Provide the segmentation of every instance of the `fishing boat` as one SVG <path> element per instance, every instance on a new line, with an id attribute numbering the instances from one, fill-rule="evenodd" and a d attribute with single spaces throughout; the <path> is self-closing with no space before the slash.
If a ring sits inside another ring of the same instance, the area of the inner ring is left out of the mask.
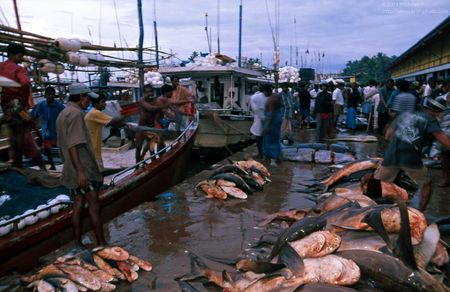
<path id="1" fill-rule="evenodd" d="M 180 133 L 168 133 L 165 147 L 157 151 L 139 163 L 131 165 L 105 178 L 105 188 L 100 192 L 99 197 L 102 210 L 101 215 L 103 222 L 107 221 L 143 202 L 151 200 L 166 189 L 177 183 L 183 178 L 190 155 L 190 150 L 193 145 L 198 126 L 198 116 L 190 123 L 185 130 Z M 65 202 L 58 213 L 51 209 L 57 207 L 62 202 L 55 202 L 49 204 L 45 207 L 14 218 L 10 220 L 2 221 L 0 232 L 8 227 L 12 229 L 9 233 L 0 237 L 0 275 L 12 270 L 22 271 L 28 269 L 34 265 L 39 257 L 74 239 L 71 220 L 72 214 L 72 209 L 69 202 Z M 134 161 L 134 149 L 129 149 L 115 154 L 111 160 L 116 164 Z M 40 214 L 44 214 L 48 211 L 49 216 L 30 225 L 23 226 L 27 219 L 36 217 Z M 84 220 L 83 233 L 91 229 L 89 220 Z M 110 162 L 105 161 L 105 166 Z M 123 168 L 122 164 L 117 168 Z M 84 216 L 88 217 L 85 211 Z"/>
<path id="2" fill-rule="evenodd" d="M 195 148 L 224 148 L 242 142 L 249 141 L 252 137 L 249 130 L 253 121 L 253 117 L 250 111 L 249 103 L 249 99 L 252 94 L 252 86 L 262 83 L 256 77 L 260 77 L 262 72 L 250 69 L 221 65 L 208 66 L 172 67 L 161 67 L 158 72 L 167 76 L 176 76 L 180 78 L 180 84 L 186 87 L 200 99 L 200 90 L 202 93 L 202 100 L 198 105 L 198 109 L 200 116 L 200 121 L 199 130 L 194 145 Z"/>

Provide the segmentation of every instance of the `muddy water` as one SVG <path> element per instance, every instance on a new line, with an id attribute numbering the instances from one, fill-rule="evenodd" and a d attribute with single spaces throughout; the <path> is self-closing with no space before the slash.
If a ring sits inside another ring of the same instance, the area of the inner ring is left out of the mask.
<path id="1" fill-rule="evenodd" d="M 190 271 L 189 261 L 186 251 L 191 251 L 200 255 L 209 255 L 226 258 L 235 258 L 265 231 L 255 227 L 265 215 L 281 210 L 310 207 L 314 205 L 302 191 L 316 179 L 328 173 L 330 169 L 329 165 L 307 164 L 285 162 L 275 167 L 268 167 L 272 175 L 272 183 L 267 184 L 263 192 L 253 194 L 246 200 L 231 199 L 224 201 L 206 199 L 204 194 L 193 191 L 195 184 L 209 175 L 209 170 L 203 171 L 161 194 L 156 201 L 143 204 L 105 224 L 105 229 L 109 243 L 123 246 L 133 254 L 151 261 L 154 267 L 153 272 L 139 272 L 139 279 L 131 285 L 123 282 L 118 285 L 117 291 L 179 291 L 178 285 L 173 279 Z M 427 212 L 435 217 L 448 214 L 450 188 L 436 190 Z M 342 143 L 352 147 L 357 154 L 357 158 L 380 156 L 381 152 L 379 143 Z M 298 142 L 313 142 L 314 131 L 302 131 L 297 137 Z M 255 151 L 254 147 L 250 147 L 230 157 L 235 160 L 241 159 Z M 47 256 L 42 260 L 49 261 L 71 249 L 69 245 Z M 440 171 L 432 170 L 433 178 L 441 178 Z M 84 239 L 87 242 L 92 242 L 92 234 L 87 234 Z M 207 264 L 214 268 L 219 266 L 208 260 Z"/>

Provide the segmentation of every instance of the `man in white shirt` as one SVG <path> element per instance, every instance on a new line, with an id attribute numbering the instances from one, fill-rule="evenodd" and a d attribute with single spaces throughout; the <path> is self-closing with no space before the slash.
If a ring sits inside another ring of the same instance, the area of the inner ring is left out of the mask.
<path id="1" fill-rule="evenodd" d="M 266 88 L 263 84 L 262 92 L 257 91 L 250 97 L 250 107 L 252 111 L 254 116 L 254 120 L 252 125 L 249 131 L 255 136 L 258 152 L 259 159 L 263 157 L 262 148 L 262 142 L 263 124 L 264 114 L 267 98 L 263 92 L 269 91 L 271 92 L 270 86 Z"/>
<path id="2" fill-rule="evenodd" d="M 336 79 L 337 85 L 337 86 L 332 95 L 332 100 L 334 104 L 333 109 L 333 123 L 334 128 L 336 128 L 339 121 L 339 117 L 343 114 L 343 109 L 345 101 L 344 100 L 344 92 L 343 92 L 345 84 L 344 80 L 340 79 L 338 79 L 337 81 Z"/>
<path id="3" fill-rule="evenodd" d="M 315 101 L 317 96 L 321 91 L 319 84 L 315 83 L 314 86 L 314 88 L 309 91 L 311 98 L 311 109 L 309 110 L 313 110 L 315 107 Z M 315 116 L 314 113 L 313 116 Z"/>
<path id="4" fill-rule="evenodd" d="M 436 88 L 437 82 L 436 84 L 436 80 L 432 77 L 428 79 L 428 83 L 425 87 L 423 95 L 423 99 L 424 98 L 431 96 L 433 92 Z"/>

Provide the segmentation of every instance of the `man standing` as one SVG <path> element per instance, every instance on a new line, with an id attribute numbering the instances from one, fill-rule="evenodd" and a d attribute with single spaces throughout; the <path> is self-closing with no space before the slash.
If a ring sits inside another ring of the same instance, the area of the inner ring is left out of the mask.
<path id="1" fill-rule="evenodd" d="M 155 120 L 158 112 L 162 111 L 164 107 L 157 102 L 157 97 L 154 96 L 153 87 L 149 84 L 145 84 L 143 90 L 143 97 L 139 100 L 140 114 L 139 126 L 151 127 L 155 127 Z M 135 145 L 136 143 L 136 151 L 135 155 L 136 163 L 140 162 L 143 159 L 142 154 L 142 148 L 144 139 L 144 135 L 140 130 L 136 134 Z"/>
<path id="2" fill-rule="evenodd" d="M 299 100 L 299 105 L 301 121 L 300 122 L 300 127 L 301 129 L 303 123 L 307 124 L 307 128 L 309 128 L 310 106 L 311 108 L 311 96 L 307 89 L 306 90 L 307 84 L 305 83 L 301 83 L 300 85 L 300 89 L 298 94 Z"/>
<path id="3" fill-rule="evenodd" d="M 389 120 L 389 117 L 387 103 L 388 99 L 394 90 L 394 83 L 393 79 L 388 79 L 384 87 L 380 89 L 379 93 L 380 97 L 380 100 L 377 108 L 378 114 L 378 129 L 380 134 L 384 134 L 384 129 L 387 124 Z"/>
<path id="4" fill-rule="evenodd" d="M 349 91 L 347 102 L 347 110 L 346 123 L 346 127 L 351 130 L 355 130 L 356 128 L 356 110 L 360 101 L 361 98 L 360 93 L 355 82 L 351 82 L 351 87 Z"/>
<path id="5" fill-rule="evenodd" d="M 41 154 L 29 129 L 34 127 L 31 116 L 27 112 L 29 108 L 28 100 L 30 93 L 31 82 L 24 68 L 18 65 L 21 63 L 25 53 L 25 48 L 21 45 L 13 43 L 6 48 L 8 59 L 4 62 L 0 63 L 0 75 L 15 81 L 21 85 L 20 87 L 6 87 L 1 90 L 1 105 L 3 113 L 3 121 L 9 126 L 9 138 L 13 156 L 12 167 L 22 168 L 22 156 L 24 155 L 34 160 L 39 165 L 41 169 L 46 170 L 42 161 Z"/>
<path id="6" fill-rule="evenodd" d="M 311 97 L 311 108 L 315 108 L 315 102 L 318 94 L 321 92 L 319 84 L 315 83 L 313 89 L 312 88 L 309 92 Z M 312 115 L 315 116 L 315 112 L 313 110 Z"/>
<path id="7" fill-rule="evenodd" d="M 102 140 L 102 135 L 103 127 L 110 125 L 114 127 L 118 127 L 123 123 L 123 119 L 119 117 L 114 117 L 110 116 L 103 112 L 106 107 L 106 101 L 107 97 L 104 93 L 100 93 L 98 98 L 92 99 L 92 109 L 86 114 L 85 119 L 86 125 L 89 131 L 90 137 L 98 167 L 99 167 L 100 171 L 104 171 L 104 167 L 101 154 Z"/>
<path id="8" fill-rule="evenodd" d="M 401 79 L 396 82 L 398 93 L 392 97 L 391 105 L 390 109 L 391 111 L 390 115 L 393 116 L 403 112 L 411 112 L 416 109 L 417 99 L 414 95 L 409 92 L 409 90 L 411 83 L 403 79 Z"/>
<path id="9" fill-rule="evenodd" d="M 59 115 L 56 121 L 58 146 L 60 147 L 61 157 L 64 163 L 61 181 L 62 184 L 69 189 L 74 198 L 72 221 L 74 228 L 74 234 L 76 243 L 82 246 L 81 238 L 82 224 L 82 213 L 84 206 L 85 200 L 87 200 L 91 224 L 93 226 L 98 245 L 106 245 L 100 215 L 100 208 L 98 200 L 98 194 L 99 188 L 102 184 L 102 177 L 97 164 L 86 124 L 84 118 L 84 110 L 90 105 L 90 98 L 98 98 L 98 95 L 92 92 L 86 85 L 78 83 L 74 83 L 69 86 L 70 97 L 66 107 Z"/>
<path id="10" fill-rule="evenodd" d="M 334 129 L 336 129 L 339 121 L 339 117 L 343 114 L 343 109 L 345 101 L 344 100 L 344 94 L 343 89 L 344 91 L 345 84 L 344 80 L 338 78 L 337 83 L 337 87 L 333 92 L 332 97 L 333 103 L 334 101 L 333 110 L 333 125 Z"/>
<path id="11" fill-rule="evenodd" d="M 386 138 L 389 142 L 386 148 L 382 165 L 375 174 L 375 179 L 383 181 L 393 182 L 401 170 L 407 174 L 422 186 L 419 205 L 419 210 L 424 211 L 432 194 L 430 174 L 422 162 L 422 148 L 427 144 L 431 137 L 436 138 L 445 148 L 450 148 L 450 139 L 441 129 L 437 119 L 446 108 L 446 103 L 445 99 L 435 100 L 428 98 L 425 101 L 423 111 L 407 112 L 400 113 L 396 118 L 391 126 L 386 132 Z"/>
<path id="12" fill-rule="evenodd" d="M 329 92 L 332 90 L 333 84 L 331 81 L 328 85 L 327 82 L 321 83 L 321 92 L 317 96 L 315 105 L 316 119 L 316 143 L 323 143 L 326 134 L 329 127 L 332 113 L 332 105 L 333 107 L 332 98 L 332 94 Z"/>
<path id="13" fill-rule="evenodd" d="M 293 104 L 292 95 L 289 89 L 289 84 L 284 82 L 281 86 L 282 90 L 281 95 L 280 93 L 282 100 L 282 106 L 284 107 L 283 114 L 283 118 L 281 128 L 281 137 L 284 143 L 286 139 L 289 144 L 292 140 L 292 130 L 293 108 Z"/>
<path id="14" fill-rule="evenodd" d="M 49 86 L 45 90 L 45 100 L 41 101 L 34 107 L 33 112 L 33 119 L 37 119 L 41 116 L 41 124 L 43 143 L 43 147 L 49 161 L 51 170 L 55 170 L 55 166 L 53 160 L 51 149 L 52 147 L 56 147 L 57 143 L 56 121 L 59 114 L 64 108 L 62 104 L 54 99 L 56 94 L 55 88 Z"/>
<path id="15" fill-rule="evenodd" d="M 256 90 L 254 94 L 250 98 L 250 107 L 252 111 L 254 118 L 253 123 L 249 131 L 254 135 L 256 142 L 258 153 L 258 159 L 263 157 L 262 147 L 263 137 L 262 139 L 263 130 L 263 126 L 264 112 L 267 100 L 267 96 L 258 90 Z"/>
<path id="16" fill-rule="evenodd" d="M 185 113 L 183 117 L 183 121 L 181 127 L 183 129 L 188 125 L 189 121 L 189 116 L 194 115 L 194 108 L 193 110 L 195 98 L 192 92 L 191 92 L 185 87 L 179 84 L 179 78 L 176 76 L 172 76 L 171 80 L 173 89 L 172 96 L 170 102 L 172 105 L 176 106 L 177 111 L 180 112 Z"/>
<path id="17" fill-rule="evenodd" d="M 428 79 L 428 83 L 425 87 L 423 94 L 423 98 L 425 98 L 430 97 L 433 93 L 434 90 L 436 90 L 437 84 L 436 79 L 432 77 Z"/>

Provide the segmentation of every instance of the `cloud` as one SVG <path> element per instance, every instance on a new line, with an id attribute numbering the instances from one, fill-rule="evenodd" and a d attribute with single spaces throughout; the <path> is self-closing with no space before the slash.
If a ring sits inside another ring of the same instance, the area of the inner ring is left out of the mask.
<path id="1" fill-rule="evenodd" d="M 282 64 L 291 59 L 290 48 L 293 52 L 292 60 L 295 64 L 295 44 L 297 43 L 300 55 L 309 59 L 319 52 L 325 52 L 323 66 L 325 71 L 340 71 L 348 60 L 358 59 L 365 55 L 374 55 L 380 51 L 390 55 L 399 55 L 410 47 L 431 30 L 450 14 L 447 0 L 426 1 L 422 0 L 369 0 L 365 1 L 353 0 L 281 0 L 279 10 L 279 44 Z M 139 36 L 136 0 L 40 0 L 37 6 L 35 0 L 23 0 L 18 2 L 23 29 L 52 37 L 66 37 L 75 36 L 89 40 L 88 27 L 96 44 L 100 42 L 104 45 L 120 44 L 119 34 L 116 19 L 115 2 L 123 43 L 133 47 L 137 45 Z M 156 13 L 160 49 L 175 52 L 180 59 L 186 59 L 194 50 L 206 52 L 208 48 L 205 31 L 205 13 L 207 13 L 212 36 L 213 51 L 217 51 L 217 1 L 189 0 L 156 0 Z M 264 64 L 269 66 L 273 61 L 273 42 L 266 9 L 267 2 L 272 23 L 275 22 L 276 0 L 243 0 L 243 56 L 252 57 L 262 57 Z M 221 52 L 235 58 L 238 53 L 238 40 L 239 0 L 220 0 L 220 34 Z M 153 0 L 142 0 L 145 29 L 145 46 L 154 46 L 153 22 L 154 18 Z M 15 24 L 12 1 L 2 2 L 2 8 L 11 25 Z M 304 54 L 307 48 L 311 52 L 308 56 Z"/>

